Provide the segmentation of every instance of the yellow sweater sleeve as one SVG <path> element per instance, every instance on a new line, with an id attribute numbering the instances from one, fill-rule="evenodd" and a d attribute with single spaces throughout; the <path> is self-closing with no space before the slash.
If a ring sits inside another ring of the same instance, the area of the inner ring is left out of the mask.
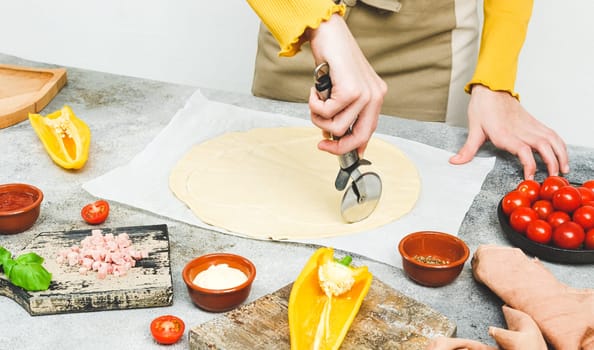
<path id="1" fill-rule="evenodd" d="M 532 12 L 533 0 L 484 0 L 484 22 L 477 65 L 472 79 L 465 87 L 465 91 L 469 93 L 473 84 L 481 84 L 495 91 L 506 91 L 519 99 L 519 95 L 514 91 L 519 55 L 525 39 L 530 18 Z"/>
<path id="2" fill-rule="evenodd" d="M 292 56 L 299 52 L 301 44 L 306 41 L 303 35 L 307 28 L 315 29 L 319 26 L 321 22 L 329 19 L 333 13 L 338 13 L 343 16 L 345 12 L 345 5 L 337 5 L 331 0 L 246 0 L 267 27 L 279 44 L 280 48 L 279 56 Z"/>

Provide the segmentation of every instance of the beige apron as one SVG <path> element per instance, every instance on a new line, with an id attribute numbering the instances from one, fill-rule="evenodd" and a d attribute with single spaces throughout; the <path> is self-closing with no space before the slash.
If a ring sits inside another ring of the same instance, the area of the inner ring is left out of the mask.
<path id="1" fill-rule="evenodd" d="M 388 85 L 388 92 L 383 105 L 382 114 L 427 121 L 445 121 L 454 125 L 465 125 L 468 97 L 463 90 L 464 84 L 470 80 L 476 62 L 478 29 L 478 20 L 476 0 L 355 0 L 343 0 L 347 7 L 346 21 L 362 50 L 376 71 Z M 252 90 L 253 94 L 257 96 L 287 101 L 306 102 L 313 82 L 314 61 L 308 44 L 302 45 L 302 51 L 293 57 L 279 57 L 277 43 L 265 26 L 261 24 Z"/>

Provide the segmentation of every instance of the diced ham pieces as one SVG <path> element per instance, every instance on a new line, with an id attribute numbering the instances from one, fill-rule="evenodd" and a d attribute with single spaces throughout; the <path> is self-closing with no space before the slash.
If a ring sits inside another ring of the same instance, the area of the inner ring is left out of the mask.
<path id="1" fill-rule="evenodd" d="M 115 236 L 111 233 L 103 235 L 101 229 L 94 229 L 89 236 L 85 237 L 81 242 L 80 246 L 73 246 L 60 252 L 57 257 L 58 264 L 66 264 L 69 266 L 79 266 L 79 273 L 85 275 L 90 271 L 96 271 L 98 279 L 104 279 L 108 275 L 121 276 L 125 276 L 130 269 L 135 266 L 137 260 L 148 257 L 148 252 L 136 250 L 132 246 L 132 242 L 127 233 L 121 233 Z"/>

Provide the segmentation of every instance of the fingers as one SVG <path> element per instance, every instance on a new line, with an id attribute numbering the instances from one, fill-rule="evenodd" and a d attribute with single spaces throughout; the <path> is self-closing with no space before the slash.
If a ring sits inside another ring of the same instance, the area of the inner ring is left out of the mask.
<path id="1" fill-rule="evenodd" d="M 506 149 L 511 153 L 517 156 L 523 168 L 524 178 L 527 179 L 533 180 L 536 172 L 536 161 L 531 146 L 520 141 L 519 139 L 514 138 L 509 141 L 507 146 L 502 148 Z"/>
<path id="2" fill-rule="evenodd" d="M 338 104 L 335 100 L 329 99 L 318 109 L 318 105 L 310 103 L 311 115 L 311 119 L 314 124 L 325 132 L 323 133 L 328 135 L 340 136 L 335 139 L 328 137 L 324 138 L 318 145 L 318 149 L 337 155 L 344 154 L 354 149 L 360 148 L 364 149 L 375 128 L 364 121 L 363 117 L 359 117 L 359 110 L 364 109 L 365 100 L 355 100 L 338 113 L 333 112 Z M 316 112 L 325 114 L 332 117 L 324 117 Z M 310 95 L 310 99 L 315 98 Z M 350 129 L 352 132 L 347 134 Z"/>
<path id="3" fill-rule="evenodd" d="M 440 336 L 433 339 L 430 344 L 426 348 L 426 350 L 491 350 L 497 350 L 493 347 L 491 347 L 473 340 L 458 338 L 452 338 Z"/>
<path id="4" fill-rule="evenodd" d="M 534 152 L 538 153 L 545 164 L 549 175 L 556 175 L 570 172 L 566 145 L 560 136 L 535 118 L 522 107 L 519 101 L 506 92 L 492 91 L 482 85 L 476 85 L 472 91 L 468 112 L 470 125 L 481 129 L 484 136 L 483 142 L 489 140 L 497 147 L 516 155 L 522 165 L 525 179 L 533 179 L 537 169 Z M 459 164 L 472 158 L 469 154 L 474 155 L 476 144 L 463 147 L 458 155 L 452 158 L 451 163 Z"/>
<path id="5" fill-rule="evenodd" d="M 552 130 L 545 127 L 543 134 L 539 140 L 535 141 L 535 144 L 531 146 L 539 153 L 544 162 L 547 166 L 548 175 L 559 175 L 559 172 L 566 174 L 569 172 L 569 164 L 566 145 L 562 139 Z"/>
<path id="6" fill-rule="evenodd" d="M 311 101 L 312 97 L 315 101 L 316 97 L 310 95 L 310 103 L 311 119 L 314 124 L 321 129 L 326 131 L 333 135 L 340 136 L 345 135 L 349 129 L 355 122 L 370 100 L 369 93 L 358 92 L 350 92 L 346 94 L 341 91 L 333 94 L 330 99 L 324 101 L 318 100 L 322 104 Z"/>
<path id="7" fill-rule="evenodd" d="M 486 136 L 479 127 L 469 126 L 469 133 L 466 141 L 463 147 L 456 154 L 449 159 L 449 163 L 458 165 L 467 163 L 472 160 L 481 146 L 486 140 Z"/>
<path id="8" fill-rule="evenodd" d="M 326 138 L 319 142 L 318 147 L 321 150 L 337 155 L 341 155 L 357 148 L 359 155 L 363 154 L 371 137 L 377 126 L 377 119 L 373 117 L 371 118 L 362 116 L 353 124 L 352 133 L 343 136 L 336 140 Z M 372 116 L 373 112 L 370 113 Z"/>
<path id="9" fill-rule="evenodd" d="M 535 321 L 527 314 L 519 310 L 510 307 L 505 304 L 502 308 L 503 314 L 509 329 L 516 331 L 521 331 L 540 332 L 538 327 Z"/>
<path id="10" fill-rule="evenodd" d="M 324 139 L 319 143 L 318 148 L 325 151 L 338 155 L 344 154 L 356 148 L 359 154 L 363 154 L 369 140 L 376 129 L 383 99 L 387 91 L 387 85 L 374 72 L 370 72 L 371 76 L 377 78 L 366 84 L 356 83 L 348 85 L 345 89 L 340 89 L 341 85 L 334 89 L 330 98 L 325 101 L 320 100 L 315 90 L 311 89 L 309 101 L 312 123 L 329 134 L 340 136 L 339 140 Z M 347 87 L 350 86 L 357 86 L 357 90 L 352 90 Z M 362 81 L 370 81 L 368 78 Z"/>
<path id="11" fill-rule="evenodd" d="M 510 135 L 505 142 L 498 141 L 495 145 L 517 156 L 523 168 L 524 176 L 525 179 L 534 179 L 537 168 L 534 152 L 537 152 L 547 167 L 548 176 L 559 175 L 560 172 L 565 173 L 569 173 L 569 166 L 567 153 L 565 144 L 555 132 L 539 135 L 529 136 L 521 139 L 515 135 Z"/>
<path id="12" fill-rule="evenodd" d="M 546 350 L 547 346 L 535 321 L 527 314 L 523 312 L 504 305 L 502 309 L 509 330 L 493 327 L 489 327 L 489 335 L 492 336 L 500 347 L 507 350 L 519 350 L 523 349 Z"/>
<path id="13" fill-rule="evenodd" d="M 494 338 L 497 343 L 502 349 L 511 350 L 520 349 L 520 339 L 518 339 L 519 335 L 517 332 L 504 329 L 496 327 L 489 327 L 489 335 Z"/>

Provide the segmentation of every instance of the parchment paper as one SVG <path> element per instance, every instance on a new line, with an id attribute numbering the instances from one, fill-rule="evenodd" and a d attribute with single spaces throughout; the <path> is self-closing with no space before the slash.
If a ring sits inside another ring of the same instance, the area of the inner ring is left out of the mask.
<path id="1" fill-rule="evenodd" d="M 247 109 L 208 100 L 198 91 L 190 97 L 185 106 L 174 115 L 170 122 L 152 142 L 130 162 L 84 184 L 83 188 L 94 196 L 126 204 L 190 224 L 227 234 L 235 234 L 221 228 L 208 225 L 200 221 L 169 189 L 168 182 L 170 171 L 180 158 L 195 144 L 231 131 L 243 131 L 258 127 L 310 126 L 311 122 L 307 120 Z M 438 148 L 396 137 L 376 133 L 374 137 L 379 137 L 393 144 L 405 153 L 417 166 L 421 179 L 421 193 L 415 208 L 402 218 L 376 229 L 340 237 L 304 240 L 299 242 L 328 246 L 358 254 L 401 268 L 401 258 L 397 250 L 398 242 L 408 233 L 423 230 L 441 231 L 456 235 L 464 217 L 488 173 L 494 166 L 495 158 L 476 158 L 469 164 L 454 166 L 447 161 L 453 154 Z"/>

